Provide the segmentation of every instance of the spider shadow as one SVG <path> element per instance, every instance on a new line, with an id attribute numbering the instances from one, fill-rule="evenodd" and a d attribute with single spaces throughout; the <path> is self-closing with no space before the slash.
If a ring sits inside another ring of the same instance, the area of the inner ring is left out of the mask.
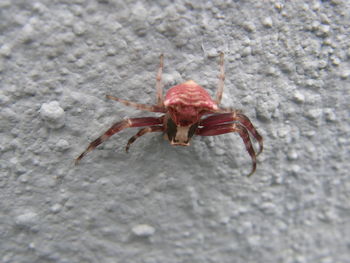
<path id="1" fill-rule="evenodd" d="M 164 173 L 175 174 L 187 170 L 187 171 L 192 170 L 192 166 L 198 163 L 200 157 L 196 151 L 196 147 L 194 147 L 195 142 L 191 142 L 191 146 L 173 146 L 159 134 L 160 135 L 152 135 L 147 138 L 143 138 L 131 146 L 128 153 L 122 153 L 122 155 L 127 156 L 127 158 L 123 158 L 130 168 L 131 167 L 142 174 L 155 174 Z"/>

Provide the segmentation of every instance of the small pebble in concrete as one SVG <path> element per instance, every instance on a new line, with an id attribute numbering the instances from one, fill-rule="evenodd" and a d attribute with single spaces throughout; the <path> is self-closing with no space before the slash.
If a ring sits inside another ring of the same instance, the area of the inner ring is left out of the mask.
<path id="1" fill-rule="evenodd" d="M 133 234 L 139 237 L 147 237 L 151 236 L 155 233 L 155 229 L 151 226 L 146 224 L 141 224 L 133 227 L 132 230 Z"/>
<path id="2" fill-rule="evenodd" d="M 45 122 L 49 128 L 56 129 L 63 127 L 65 123 L 65 114 L 63 109 L 62 109 L 57 101 L 51 101 L 53 102 L 45 103 L 43 104 L 40 109 L 40 115 L 41 117 Z"/>
<path id="3" fill-rule="evenodd" d="M 263 19 L 262 24 L 266 27 L 272 27 L 273 23 L 272 19 L 270 18 L 272 17 L 267 17 Z"/>
<path id="4" fill-rule="evenodd" d="M 19 215 L 15 218 L 15 222 L 17 226 L 26 228 L 30 229 L 36 225 L 37 224 L 38 216 L 34 211 L 30 211 L 28 210 Z"/>

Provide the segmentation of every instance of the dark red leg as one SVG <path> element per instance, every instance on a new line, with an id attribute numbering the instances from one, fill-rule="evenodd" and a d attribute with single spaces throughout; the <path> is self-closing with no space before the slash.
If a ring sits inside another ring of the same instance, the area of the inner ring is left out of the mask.
<path id="1" fill-rule="evenodd" d="M 255 172 L 256 168 L 256 155 L 250 139 L 248 131 L 245 127 L 238 123 L 233 123 L 229 124 L 224 124 L 212 126 L 208 126 L 200 128 L 197 130 L 196 134 L 202 136 L 211 136 L 223 134 L 233 132 L 238 132 L 241 137 L 243 140 L 246 147 L 246 149 L 251 157 L 252 161 L 252 169 L 248 176 L 250 176 Z"/>
<path id="2" fill-rule="evenodd" d="M 238 111 L 234 111 L 230 113 L 228 113 L 216 114 L 208 117 L 202 120 L 199 125 L 202 126 L 207 127 L 211 127 L 216 126 L 220 124 L 231 123 L 239 122 L 241 124 L 250 132 L 259 144 L 259 150 L 257 154 L 257 157 L 263 150 L 263 139 L 262 137 L 257 131 L 247 116 Z"/>
<path id="3" fill-rule="evenodd" d="M 75 165 L 77 165 L 82 158 L 89 152 L 96 148 L 99 145 L 105 141 L 111 136 L 116 133 L 117 133 L 126 128 L 135 127 L 149 126 L 162 124 L 163 122 L 163 117 L 144 117 L 142 118 L 136 118 L 126 119 L 122 121 L 116 123 L 101 136 L 92 142 L 90 144 L 85 151 L 78 156 L 75 160 Z"/>
<path id="4" fill-rule="evenodd" d="M 130 138 L 126 146 L 126 152 L 128 152 L 130 146 L 138 137 L 142 136 L 147 133 L 154 132 L 160 132 L 164 131 L 164 130 L 163 126 L 151 126 L 144 128 L 140 130 L 139 131 L 138 133 Z"/>

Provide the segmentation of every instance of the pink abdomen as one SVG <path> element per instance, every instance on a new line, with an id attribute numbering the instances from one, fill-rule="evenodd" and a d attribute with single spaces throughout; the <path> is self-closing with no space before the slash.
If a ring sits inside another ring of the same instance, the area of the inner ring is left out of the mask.
<path id="1" fill-rule="evenodd" d="M 176 105 L 185 106 L 189 106 L 196 107 L 209 110 L 217 110 L 218 108 L 216 104 L 206 90 L 199 85 L 191 80 L 184 83 L 175 86 L 169 89 L 165 97 L 164 105 L 167 107 L 178 106 Z"/>

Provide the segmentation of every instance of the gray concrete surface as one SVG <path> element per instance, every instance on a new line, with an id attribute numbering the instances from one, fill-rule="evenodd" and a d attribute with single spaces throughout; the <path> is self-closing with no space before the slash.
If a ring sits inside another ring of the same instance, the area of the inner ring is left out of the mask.
<path id="1" fill-rule="evenodd" d="M 202 262 L 264 262 L 311 263 L 350 262 L 349 100 L 350 68 L 350 2 L 346 0 L 318 1 L 186 1 L 39 0 L 34 1 L 0 0 L 0 133 L 0 262 L 140 262 L 145 263 Z M 105 99 L 105 93 L 142 103 L 155 103 L 155 76 L 160 52 L 165 54 L 164 80 L 166 88 L 192 78 L 214 94 L 218 80 L 218 50 L 226 53 L 226 83 L 223 106 L 241 109 L 248 115 L 264 137 L 265 150 L 259 158 L 257 173 L 249 179 L 250 160 L 238 135 L 230 134 L 207 138 L 195 137 L 190 147 L 172 147 L 158 134 L 147 135 L 135 142 L 127 155 L 124 151 L 126 142 L 136 131 L 131 129 L 114 136 L 84 159 L 77 168 L 72 165 L 74 158 L 94 139 L 115 122 L 127 116 L 154 116 Z"/>

